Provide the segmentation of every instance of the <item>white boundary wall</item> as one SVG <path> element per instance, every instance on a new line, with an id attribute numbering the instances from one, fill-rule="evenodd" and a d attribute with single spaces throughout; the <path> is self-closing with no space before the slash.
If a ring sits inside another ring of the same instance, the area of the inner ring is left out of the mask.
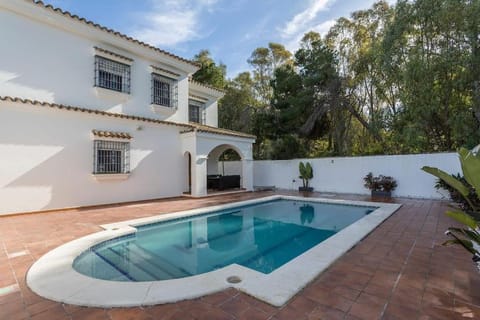
<path id="1" fill-rule="evenodd" d="M 441 193 L 434 188 L 435 178 L 420 169 L 424 166 L 430 166 L 437 167 L 449 173 L 457 173 L 461 171 L 457 153 L 439 153 L 434 154 L 399 155 L 385 156 L 339 157 L 306 159 L 254 161 L 254 186 L 274 186 L 280 189 L 296 190 L 302 183 L 298 176 L 298 165 L 300 161 L 307 161 L 311 163 L 314 171 L 314 177 L 309 184 L 317 191 L 322 192 L 351 193 L 356 194 L 369 194 L 370 191 L 363 186 L 363 177 L 371 171 L 374 175 L 387 175 L 392 176 L 398 181 L 398 188 L 393 192 L 393 196 L 421 198 L 443 198 L 446 193 Z"/>

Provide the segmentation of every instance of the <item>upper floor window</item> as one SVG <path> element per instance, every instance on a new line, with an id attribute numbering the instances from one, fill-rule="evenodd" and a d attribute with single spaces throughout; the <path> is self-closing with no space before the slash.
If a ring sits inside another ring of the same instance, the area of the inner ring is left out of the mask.
<path id="1" fill-rule="evenodd" d="M 129 164 L 130 142 L 124 141 L 94 140 L 94 174 L 116 174 L 129 173 Z"/>
<path id="2" fill-rule="evenodd" d="M 95 56 L 95 86 L 121 92 L 130 93 L 130 66 L 119 62 L 115 61 L 99 56 Z"/>
<path id="3" fill-rule="evenodd" d="M 151 77 L 152 93 L 152 104 L 159 105 L 171 108 L 177 108 L 178 94 L 177 81 L 155 73 L 152 73 Z"/>
<path id="4" fill-rule="evenodd" d="M 189 122 L 193 122 L 203 124 L 205 124 L 205 107 L 204 103 L 194 100 L 190 99 L 189 102 Z"/>

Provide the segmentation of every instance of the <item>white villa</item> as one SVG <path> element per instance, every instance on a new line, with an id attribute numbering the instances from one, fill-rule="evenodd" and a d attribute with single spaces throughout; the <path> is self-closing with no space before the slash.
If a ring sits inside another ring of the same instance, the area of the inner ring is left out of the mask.
<path id="1" fill-rule="evenodd" d="M 207 195 L 207 175 L 219 173 L 218 158 L 225 150 L 234 149 L 241 158 L 241 188 L 252 191 L 252 145 L 255 140 L 254 136 L 218 128 L 217 102 L 223 93 L 216 89 L 192 81 L 191 76 L 200 68 L 195 63 L 69 13 L 38 2 L 26 0 L 0 0 L 0 38 L 2 42 L 0 55 L 0 214 L 37 211 L 180 196 L 185 193 L 198 197 Z"/>

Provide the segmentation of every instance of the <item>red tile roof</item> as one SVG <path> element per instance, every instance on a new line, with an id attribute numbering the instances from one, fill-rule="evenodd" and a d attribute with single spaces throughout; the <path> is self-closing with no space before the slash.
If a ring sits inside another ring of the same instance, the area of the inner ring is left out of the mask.
<path id="1" fill-rule="evenodd" d="M 131 62 L 135 61 L 133 59 L 119 54 L 113 52 L 99 47 L 98 46 L 94 46 L 94 49 L 98 51 L 99 52 L 104 53 L 108 55 L 122 59 L 127 61 Z"/>
<path id="2" fill-rule="evenodd" d="M 7 101 L 25 104 L 28 104 L 41 107 L 46 107 L 65 110 L 69 111 L 73 111 L 87 113 L 91 113 L 104 116 L 125 119 L 141 121 L 155 123 L 178 126 L 188 128 L 192 127 L 188 124 L 184 124 L 168 121 L 160 120 L 149 118 L 130 115 L 116 113 L 98 110 L 79 107 L 61 104 L 45 102 L 38 101 L 36 100 L 24 99 L 17 97 L 4 96 L 0 96 L 0 101 Z"/>
<path id="3" fill-rule="evenodd" d="M 227 129 L 219 128 L 214 127 L 195 123 L 190 122 L 189 124 L 195 128 L 193 129 L 199 132 L 203 132 L 217 134 L 233 136 L 245 138 L 255 139 L 257 137 L 256 136 L 241 132 L 231 130 Z"/>
<path id="4" fill-rule="evenodd" d="M 119 132 L 108 131 L 98 130 L 92 130 L 92 134 L 96 137 L 105 138 L 111 138 L 128 139 L 132 139 L 132 137 L 129 133 Z"/>
<path id="5" fill-rule="evenodd" d="M 140 121 L 152 123 L 176 126 L 184 128 L 186 129 L 182 132 L 188 132 L 197 131 L 210 133 L 244 138 L 255 139 L 255 136 L 241 132 L 224 129 L 193 123 L 186 124 L 150 118 L 131 115 L 115 113 L 104 111 L 73 106 L 54 103 L 44 102 L 16 97 L 4 96 L 0 96 L 0 101 L 28 104 L 35 106 L 51 108 L 63 110 L 94 114 L 109 117 Z"/>

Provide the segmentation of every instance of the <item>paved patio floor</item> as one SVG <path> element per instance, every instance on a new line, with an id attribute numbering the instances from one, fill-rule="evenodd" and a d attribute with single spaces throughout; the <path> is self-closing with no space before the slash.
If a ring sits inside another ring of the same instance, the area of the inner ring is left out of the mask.
<path id="1" fill-rule="evenodd" d="M 446 238 L 444 231 L 453 222 L 443 214 L 449 204 L 441 201 L 394 199 L 404 206 L 281 308 L 276 308 L 236 290 L 231 289 L 198 299 L 171 304 L 148 307 L 103 309 L 80 307 L 58 303 L 39 297 L 27 288 L 25 281 L 26 272 L 35 260 L 53 248 L 81 236 L 101 230 L 99 225 L 124 220 L 271 195 L 272 191 L 217 196 L 199 199 L 180 198 L 78 210 L 0 217 L 0 320 L 31 319 L 57 320 L 61 319 L 250 319 L 412 319 L 480 319 L 480 276 L 473 267 L 469 255 L 458 248 L 447 248 L 440 245 Z M 358 196 L 330 195 L 337 198 L 365 200 Z"/>

